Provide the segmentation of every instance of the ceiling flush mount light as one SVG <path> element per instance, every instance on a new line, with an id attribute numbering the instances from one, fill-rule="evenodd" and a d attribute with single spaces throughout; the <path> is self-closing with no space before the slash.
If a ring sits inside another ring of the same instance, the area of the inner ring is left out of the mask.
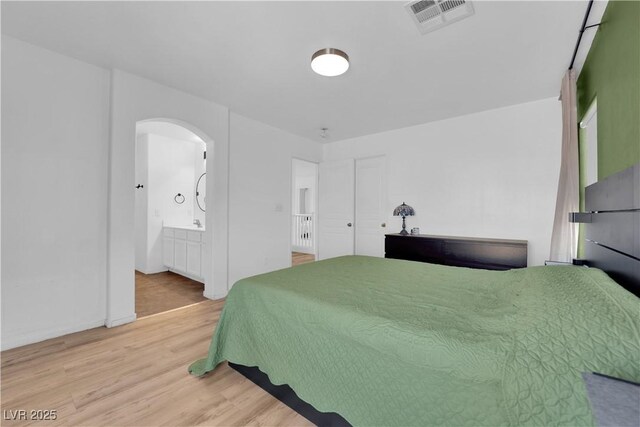
<path id="1" fill-rule="evenodd" d="M 326 48 L 318 51 L 313 54 L 311 60 L 311 67 L 313 71 L 322 76 L 333 77 L 343 74 L 349 69 L 349 58 L 347 54 L 339 49 L 331 48 Z"/>

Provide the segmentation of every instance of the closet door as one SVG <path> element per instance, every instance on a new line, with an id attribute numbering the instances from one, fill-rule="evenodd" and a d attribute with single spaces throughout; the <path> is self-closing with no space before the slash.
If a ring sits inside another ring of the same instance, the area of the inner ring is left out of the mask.
<path id="1" fill-rule="evenodd" d="M 354 249 L 354 159 L 343 160 L 321 163 L 319 167 L 319 196 L 318 259 L 324 259 L 347 255 L 353 255 Z"/>
<path id="2" fill-rule="evenodd" d="M 384 235 L 386 231 L 386 220 L 388 216 L 385 210 L 387 204 L 386 199 L 386 160 L 384 156 L 356 160 L 355 169 L 355 254 L 380 257 L 384 257 Z"/>

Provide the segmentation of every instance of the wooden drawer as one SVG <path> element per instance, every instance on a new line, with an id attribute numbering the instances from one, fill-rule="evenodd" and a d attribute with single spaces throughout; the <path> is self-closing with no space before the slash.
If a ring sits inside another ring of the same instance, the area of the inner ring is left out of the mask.
<path id="1" fill-rule="evenodd" d="M 170 268 L 174 268 L 174 243 L 175 241 L 173 237 L 163 237 L 163 263 L 166 267 Z"/>
<path id="2" fill-rule="evenodd" d="M 439 240 L 424 240 L 416 241 L 414 236 L 386 236 L 385 241 L 385 258 L 401 259 L 413 261 L 427 262 L 439 264 L 443 264 L 445 260 L 444 246 L 444 242 Z"/>
<path id="3" fill-rule="evenodd" d="M 186 267 L 186 272 L 191 275 L 197 277 L 201 277 L 201 246 L 199 243 L 193 242 L 188 241 L 186 249 L 187 250 Z"/>
<path id="4" fill-rule="evenodd" d="M 174 268 L 181 272 L 186 272 L 187 268 L 187 244 L 186 240 L 174 240 Z"/>
<path id="5" fill-rule="evenodd" d="M 188 231 L 187 234 L 187 240 L 189 241 L 196 242 L 201 242 L 202 232 L 196 231 Z"/>
<path id="6" fill-rule="evenodd" d="M 165 228 L 167 227 L 163 228 L 163 236 L 168 237 L 174 237 L 174 229 L 172 228 Z"/>
<path id="7" fill-rule="evenodd" d="M 445 252 L 446 265 L 495 270 L 506 270 L 514 268 L 523 268 L 527 266 L 527 248 L 526 244 L 509 243 L 503 242 L 450 240 L 445 242 L 444 248 Z"/>
<path id="8" fill-rule="evenodd" d="M 187 232 L 186 230 L 178 229 L 174 229 L 174 237 L 177 239 L 181 239 L 186 240 L 187 238 Z"/>
<path id="9" fill-rule="evenodd" d="M 385 257 L 445 265 L 494 270 L 506 270 L 514 268 L 522 268 L 527 266 L 527 241 L 517 240 L 471 238 L 460 237 L 420 235 L 414 236 L 404 236 L 397 234 L 390 234 L 385 236 Z"/>

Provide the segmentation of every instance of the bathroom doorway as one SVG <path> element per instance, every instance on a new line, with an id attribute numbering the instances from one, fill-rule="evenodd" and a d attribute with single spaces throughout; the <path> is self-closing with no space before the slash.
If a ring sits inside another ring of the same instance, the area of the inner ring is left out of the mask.
<path id="1" fill-rule="evenodd" d="M 291 239 L 292 266 L 308 263 L 316 260 L 317 248 L 317 199 L 318 177 L 318 163 L 293 158 L 292 163 L 292 186 Z"/>
<path id="2" fill-rule="evenodd" d="M 135 177 L 135 304 L 137 319 L 205 301 L 204 292 L 204 276 L 207 268 L 204 248 L 207 244 L 205 235 L 206 187 L 206 143 L 197 135 L 185 127 L 165 121 L 144 121 L 136 124 Z"/>

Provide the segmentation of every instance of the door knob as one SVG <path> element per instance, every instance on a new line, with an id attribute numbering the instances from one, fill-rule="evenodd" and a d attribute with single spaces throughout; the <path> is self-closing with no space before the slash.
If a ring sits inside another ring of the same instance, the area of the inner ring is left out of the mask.
<path id="1" fill-rule="evenodd" d="M 386 223 L 382 223 L 381 226 L 383 228 L 387 227 L 386 226 Z"/>
<path id="2" fill-rule="evenodd" d="M 350 221 L 347 225 L 348 227 L 352 227 L 352 223 Z"/>

